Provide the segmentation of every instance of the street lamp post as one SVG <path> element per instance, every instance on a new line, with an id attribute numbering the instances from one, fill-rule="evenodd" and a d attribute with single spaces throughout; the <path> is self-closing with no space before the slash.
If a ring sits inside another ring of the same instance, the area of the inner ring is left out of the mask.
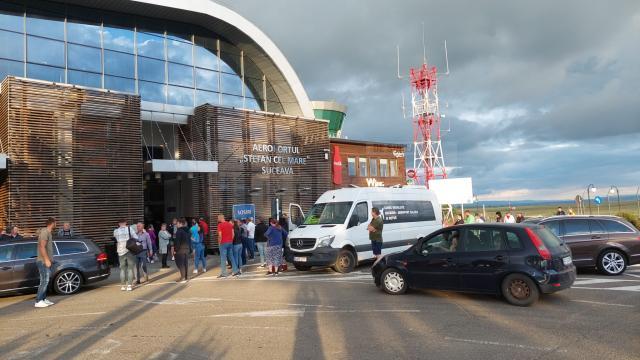
<path id="1" fill-rule="evenodd" d="M 608 203 L 609 201 L 609 194 L 613 194 L 614 192 L 617 194 L 618 212 L 621 212 L 620 197 L 619 193 L 619 189 L 616 186 L 612 185 L 611 184 L 607 197 L 608 195 Z M 609 212 L 611 215 L 610 202 L 609 204 Z"/>
<path id="2" fill-rule="evenodd" d="M 592 215 L 591 204 L 591 199 L 590 194 L 591 192 L 595 193 L 596 192 L 596 188 L 594 184 L 589 184 L 587 188 L 588 201 L 589 209 L 589 215 Z"/>

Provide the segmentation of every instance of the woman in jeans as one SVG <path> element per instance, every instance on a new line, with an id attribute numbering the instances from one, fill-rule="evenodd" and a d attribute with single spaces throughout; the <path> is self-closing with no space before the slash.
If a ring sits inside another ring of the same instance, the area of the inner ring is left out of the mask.
<path id="1" fill-rule="evenodd" d="M 270 226 L 265 235 L 268 238 L 266 254 L 267 258 L 267 263 L 269 270 L 267 274 L 277 276 L 279 272 L 279 268 L 283 263 L 283 244 L 288 235 L 287 231 L 282 228 L 275 219 L 271 218 L 270 221 Z"/>
<path id="2" fill-rule="evenodd" d="M 243 247 L 241 229 L 241 225 L 239 220 L 232 220 L 234 227 L 233 251 L 233 255 L 236 262 L 238 268 L 238 272 L 233 275 L 237 275 L 241 274 L 242 265 L 244 265 L 242 261 L 242 253 Z"/>
<path id="3" fill-rule="evenodd" d="M 198 266 L 200 262 L 202 265 L 202 271 L 206 273 L 206 257 L 204 249 L 204 235 L 199 224 L 196 223 L 197 231 L 197 238 L 192 239 L 194 251 L 194 269 L 193 273 L 196 274 L 198 273 Z"/>
<path id="4" fill-rule="evenodd" d="M 170 241 L 172 237 L 171 235 L 167 230 L 167 226 L 164 222 L 161 226 L 161 229 L 158 235 L 159 243 L 159 253 L 161 254 L 162 262 L 162 268 L 170 268 L 167 264 L 168 250 Z"/>

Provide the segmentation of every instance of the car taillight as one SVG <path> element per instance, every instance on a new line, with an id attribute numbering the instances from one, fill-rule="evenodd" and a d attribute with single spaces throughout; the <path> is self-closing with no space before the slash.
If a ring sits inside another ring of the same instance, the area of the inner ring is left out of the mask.
<path id="1" fill-rule="evenodd" d="M 552 259 L 550 251 L 547 249 L 543 242 L 540 238 L 534 231 L 529 228 L 526 228 L 526 231 L 531 240 L 533 244 L 536 248 L 540 256 L 545 260 L 550 260 Z"/>
<path id="2" fill-rule="evenodd" d="M 106 253 L 102 252 L 104 253 L 100 253 L 96 258 L 96 259 L 98 262 L 102 262 L 107 261 L 108 258 Z"/>

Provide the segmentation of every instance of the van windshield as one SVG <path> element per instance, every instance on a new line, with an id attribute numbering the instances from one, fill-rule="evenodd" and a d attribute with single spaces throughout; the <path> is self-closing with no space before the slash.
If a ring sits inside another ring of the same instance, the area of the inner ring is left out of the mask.
<path id="1" fill-rule="evenodd" d="M 353 202 L 333 202 L 331 203 L 318 203 L 314 205 L 305 219 L 304 225 L 337 224 L 343 224 L 345 221 L 348 214 L 351 209 Z"/>

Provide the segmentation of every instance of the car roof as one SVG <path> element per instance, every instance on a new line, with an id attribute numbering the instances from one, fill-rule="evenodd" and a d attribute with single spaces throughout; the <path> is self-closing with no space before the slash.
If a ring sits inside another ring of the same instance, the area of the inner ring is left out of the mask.
<path id="1" fill-rule="evenodd" d="M 617 216 L 611 215 L 556 215 L 548 217 L 542 217 L 531 219 L 526 221 L 532 221 L 539 222 L 551 220 L 576 219 L 597 219 L 620 220 L 625 220 L 622 218 Z"/>
<path id="2" fill-rule="evenodd" d="M 467 224 L 455 225 L 443 228 L 444 229 L 463 229 L 471 227 L 478 228 L 493 228 L 497 227 L 504 228 L 516 228 L 520 229 L 529 228 L 537 228 L 541 226 L 535 223 L 473 223 L 471 224 Z"/>
<path id="3" fill-rule="evenodd" d="M 4 238 L 0 239 L 0 245 L 9 245 L 25 243 L 33 242 L 37 242 L 39 240 L 35 237 L 25 237 L 21 239 L 14 239 Z M 54 242 L 65 241 L 73 241 L 86 242 L 89 240 L 83 237 L 61 238 L 55 237 L 52 239 Z"/>

